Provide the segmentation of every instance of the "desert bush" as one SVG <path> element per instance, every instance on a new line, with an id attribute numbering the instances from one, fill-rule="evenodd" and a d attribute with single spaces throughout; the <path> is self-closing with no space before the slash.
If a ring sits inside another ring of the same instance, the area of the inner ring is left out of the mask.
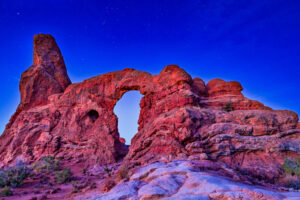
<path id="1" fill-rule="evenodd" d="M 79 187 L 78 183 L 75 181 L 73 181 L 71 182 L 72 186 L 72 193 L 76 193 L 80 190 Z"/>
<path id="2" fill-rule="evenodd" d="M 300 167 L 298 167 L 294 169 L 293 172 L 294 172 L 296 176 L 300 177 Z"/>
<path id="3" fill-rule="evenodd" d="M 24 180 L 31 174 L 32 169 L 26 166 L 24 163 L 20 162 L 14 166 L 7 169 L 3 170 L 0 171 L 0 187 L 10 186 L 13 187 L 17 187 L 23 184 Z"/>
<path id="4" fill-rule="evenodd" d="M 54 157 L 49 155 L 44 157 L 41 160 L 35 164 L 34 168 L 39 172 L 43 170 L 47 170 L 56 171 L 60 169 L 60 161 Z"/>
<path id="5" fill-rule="evenodd" d="M 106 178 L 103 183 L 101 190 L 104 192 L 107 192 L 111 190 L 116 184 L 115 180 L 113 178 L 109 177 L 110 178 Z"/>
<path id="6" fill-rule="evenodd" d="M 284 171 L 286 174 L 291 175 L 293 174 L 294 168 L 298 167 L 297 166 L 294 162 L 294 161 L 288 158 L 286 159 L 285 160 L 281 167 Z"/>
<path id="7" fill-rule="evenodd" d="M 290 181 L 287 185 L 288 188 L 293 188 L 297 190 L 299 190 L 300 188 L 300 180 L 295 180 L 297 181 Z"/>
<path id="8" fill-rule="evenodd" d="M 71 169 L 65 168 L 60 172 L 58 172 L 56 173 L 55 182 L 60 183 L 60 184 L 70 182 L 72 179 L 72 174 L 70 170 Z"/>
<path id="9" fill-rule="evenodd" d="M 1 194 L 1 196 L 4 197 L 12 196 L 13 194 L 13 193 L 9 187 L 7 186 L 6 186 L 2 189 Z"/>
<path id="10" fill-rule="evenodd" d="M 291 175 L 295 175 L 300 177 L 300 165 L 299 160 L 300 162 L 300 157 L 299 157 L 294 160 L 293 160 L 289 158 L 285 159 L 285 160 L 281 167 L 286 174 Z"/>
<path id="11" fill-rule="evenodd" d="M 71 182 L 72 186 L 72 193 L 76 193 L 85 188 L 89 185 L 89 182 L 85 181 L 80 183 L 81 182 L 73 181 Z"/>
<path id="12" fill-rule="evenodd" d="M 299 157 L 294 160 L 293 160 L 289 158 L 285 159 L 284 163 L 282 164 L 281 168 L 285 173 L 285 177 L 282 178 L 281 182 L 283 182 L 283 185 L 287 187 L 296 189 L 300 189 L 300 157 Z"/>
<path id="13" fill-rule="evenodd" d="M 108 175 L 110 178 L 111 174 L 112 169 L 106 168 L 104 170 Z"/>
<path id="14" fill-rule="evenodd" d="M 226 103 L 226 105 L 221 109 L 228 112 L 235 110 L 234 109 L 232 106 L 232 103 Z"/>
<path id="15" fill-rule="evenodd" d="M 300 178 L 297 176 L 287 175 L 287 174 L 283 177 L 281 177 L 278 181 L 279 184 L 285 187 L 289 188 L 300 189 Z"/>
<path id="16" fill-rule="evenodd" d="M 116 174 L 118 181 L 120 181 L 124 179 L 127 180 L 129 179 L 129 165 L 126 163 L 124 163 L 118 170 L 116 173 Z"/>
<path id="17" fill-rule="evenodd" d="M 295 163 L 299 166 L 300 166 L 300 157 L 298 157 L 295 159 Z"/>

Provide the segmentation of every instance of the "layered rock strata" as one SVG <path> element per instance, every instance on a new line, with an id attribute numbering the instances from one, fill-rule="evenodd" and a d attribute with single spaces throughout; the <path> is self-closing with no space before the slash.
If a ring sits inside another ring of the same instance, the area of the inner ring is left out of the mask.
<path id="1" fill-rule="evenodd" d="M 206 84 L 199 78 L 193 78 L 181 68 L 175 65 L 166 66 L 158 75 L 152 75 L 146 72 L 130 69 L 126 69 L 97 76 L 79 83 L 71 84 L 61 53 L 53 37 L 49 35 L 40 34 L 34 37 L 34 54 L 33 65 L 23 73 L 20 83 L 21 102 L 16 112 L 12 117 L 4 132 L 0 137 L 0 154 L 1 166 L 12 164 L 17 161 L 33 162 L 46 155 L 51 154 L 74 163 L 85 163 L 86 167 L 90 169 L 98 165 L 105 165 L 117 162 L 122 159 L 130 162 L 145 164 L 165 157 L 169 159 L 178 158 L 188 158 L 196 160 L 207 159 L 217 163 L 221 163 L 236 171 L 245 178 L 274 182 L 281 174 L 280 166 L 287 157 L 295 157 L 300 155 L 300 132 L 297 114 L 291 111 L 281 110 L 273 110 L 256 101 L 250 100 L 243 96 L 241 84 L 233 81 L 227 82 L 220 79 L 212 80 Z M 143 96 L 140 105 L 141 109 L 139 119 L 138 133 L 133 137 L 129 150 L 120 137 L 117 128 L 118 120 L 113 111 L 114 107 L 123 94 L 131 90 L 138 90 Z"/>

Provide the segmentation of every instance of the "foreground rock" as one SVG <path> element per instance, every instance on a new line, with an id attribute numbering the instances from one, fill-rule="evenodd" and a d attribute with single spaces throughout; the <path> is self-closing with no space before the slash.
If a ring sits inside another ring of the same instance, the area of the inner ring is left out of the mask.
<path id="1" fill-rule="evenodd" d="M 156 200 L 154 199 L 170 200 L 174 199 L 179 200 L 263 200 L 294 200 L 300 198 L 300 192 L 281 192 L 243 183 L 237 183 L 226 177 L 218 176 L 217 173 L 222 173 L 223 169 L 217 167 L 217 165 L 213 165 L 210 163 L 179 160 L 175 160 L 168 163 L 160 162 L 156 162 L 140 168 L 131 176 L 129 181 L 120 183 L 107 193 L 90 199 L 93 200 L 114 200 L 118 199 L 143 200 Z M 204 168 L 212 170 L 210 173 L 201 171 L 200 168 Z"/>
<path id="2" fill-rule="evenodd" d="M 190 75 L 178 66 L 174 65 L 167 66 L 157 75 L 131 69 L 126 69 L 97 76 L 79 83 L 72 84 L 67 74 L 62 55 L 52 36 L 42 34 L 34 37 L 34 54 L 33 65 L 23 73 L 20 83 L 21 101 L 19 106 L 0 138 L 0 167 L 11 165 L 20 160 L 30 164 L 49 154 L 66 161 L 72 166 L 79 165 L 91 173 L 104 166 L 122 161 L 137 165 L 151 163 L 163 158 L 170 161 L 176 158 L 198 160 L 209 160 L 224 166 L 239 176 L 237 180 L 263 184 L 276 184 L 283 174 L 281 166 L 287 157 L 295 158 L 300 155 L 300 133 L 298 115 L 292 111 L 280 110 L 273 110 L 256 101 L 250 100 L 243 96 L 241 83 L 233 81 L 227 82 L 220 79 L 212 80 L 206 84 L 199 78 L 192 79 Z M 131 90 L 139 90 L 144 96 L 141 101 L 138 133 L 132 139 L 130 149 L 125 145 L 118 132 L 117 125 L 118 120 L 113 111 L 114 107 L 123 94 Z M 168 191 L 169 195 L 173 194 L 184 180 L 184 176 L 179 176 L 174 178 L 178 184 L 172 185 L 173 190 Z M 146 187 L 142 190 L 150 193 L 152 189 Z"/>

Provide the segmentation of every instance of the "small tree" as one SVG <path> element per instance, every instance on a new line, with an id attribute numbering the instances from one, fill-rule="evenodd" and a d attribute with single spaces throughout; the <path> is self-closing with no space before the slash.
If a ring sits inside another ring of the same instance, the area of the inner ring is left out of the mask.
<path id="1" fill-rule="evenodd" d="M 299 157 L 295 159 L 295 161 L 289 158 L 285 159 L 285 160 L 281 167 L 284 171 L 286 174 L 294 176 L 295 175 L 300 177 L 300 167 L 299 163 L 300 157 Z"/>
<path id="2" fill-rule="evenodd" d="M 2 189 L 1 194 L 1 196 L 4 197 L 12 196 L 13 194 L 13 193 L 9 187 L 7 186 L 6 186 Z"/>
<path id="3" fill-rule="evenodd" d="M 226 105 L 221 109 L 228 112 L 235 110 L 234 109 L 232 106 L 232 103 L 226 103 Z"/>
<path id="4" fill-rule="evenodd" d="M 13 187 L 17 187 L 23 184 L 24 180 L 31 174 L 32 169 L 26 166 L 24 163 L 20 162 L 16 164 L 16 165 L 5 170 L 0 171 L 0 187 L 10 186 Z"/>

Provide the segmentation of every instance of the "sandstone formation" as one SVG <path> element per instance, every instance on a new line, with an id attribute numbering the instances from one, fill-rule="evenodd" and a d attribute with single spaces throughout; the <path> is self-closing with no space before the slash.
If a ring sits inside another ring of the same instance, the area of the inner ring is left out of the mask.
<path id="1" fill-rule="evenodd" d="M 148 73 L 131 69 L 126 69 L 97 76 L 79 83 L 72 84 L 68 76 L 62 55 L 53 38 L 49 35 L 40 34 L 34 37 L 34 54 L 33 65 L 23 73 L 20 83 L 21 101 L 19 106 L 0 138 L 0 154 L 1 166 L 12 164 L 19 160 L 30 163 L 50 154 L 76 164 L 84 163 L 85 168 L 92 170 L 97 166 L 115 163 L 123 159 L 131 163 L 146 164 L 164 158 L 171 160 L 175 158 L 180 158 L 196 160 L 208 160 L 223 165 L 236 172 L 240 180 L 275 182 L 281 173 L 280 166 L 287 157 L 295 157 L 300 155 L 300 131 L 298 115 L 292 111 L 280 110 L 273 110 L 256 101 L 250 100 L 243 96 L 241 83 L 233 81 L 227 82 L 220 79 L 212 80 L 206 84 L 199 78 L 192 78 L 187 72 L 175 65 L 166 66 L 158 75 L 152 75 Z M 119 135 L 117 127 L 118 120 L 113 111 L 114 107 L 123 94 L 131 90 L 139 90 L 144 96 L 141 101 L 138 132 L 132 140 L 129 149 Z"/>
<path id="2" fill-rule="evenodd" d="M 222 177 L 219 177 L 215 174 L 203 172 L 198 168 L 203 166 L 204 163 L 179 160 L 175 160 L 168 163 L 158 162 L 139 168 L 130 178 L 129 182 L 122 182 L 116 186 L 106 194 L 97 195 L 89 200 L 113 200 L 117 199 L 142 200 L 158 199 L 165 200 L 246 200 L 294 200 L 299 198 L 299 193 L 277 192 L 260 187 L 256 187 L 245 184 L 237 183 Z M 219 170 L 217 166 L 210 166 L 206 163 L 206 167 L 211 167 L 211 170 L 215 171 Z"/>

